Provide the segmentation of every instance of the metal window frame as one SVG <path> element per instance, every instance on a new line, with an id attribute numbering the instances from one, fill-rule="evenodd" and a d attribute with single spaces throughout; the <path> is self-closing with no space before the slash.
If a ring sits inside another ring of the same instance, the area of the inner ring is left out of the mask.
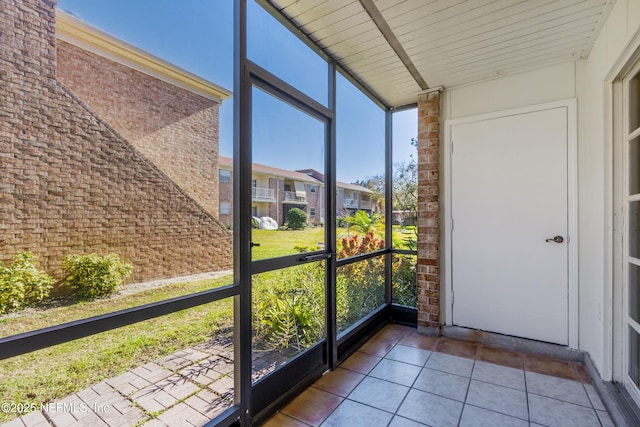
<path id="1" fill-rule="evenodd" d="M 261 271 L 268 271 L 290 265 L 295 260 L 284 257 L 255 263 L 251 259 L 251 89 L 256 86 L 326 123 L 325 190 L 325 216 L 330 221 L 325 221 L 325 250 L 304 254 L 308 256 L 336 253 L 335 230 L 336 200 L 336 77 L 339 72 L 385 112 L 385 217 L 392 219 L 392 113 L 409 108 L 415 108 L 414 104 L 395 109 L 386 105 L 364 85 L 303 34 L 267 0 L 255 0 L 309 46 L 327 62 L 328 100 L 326 107 L 247 59 L 247 0 L 237 0 L 234 4 L 234 121 L 233 198 L 234 242 L 234 283 L 226 286 L 88 318 L 7 337 L 0 338 L 0 360 L 166 315 L 178 311 L 232 297 L 234 301 L 234 374 L 235 382 L 234 405 L 209 422 L 206 426 L 239 424 L 246 427 L 256 420 L 253 412 L 253 387 L 251 379 L 251 338 L 252 334 L 251 291 L 251 275 Z M 407 254 L 416 255 L 416 251 L 399 250 L 392 247 L 392 227 L 386 227 L 385 249 L 337 261 L 334 255 L 325 261 L 325 271 L 327 284 L 325 317 L 327 340 L 316 345 L 327 356 L 326 365 L 332 370 L 353 351 L 355 347 L 373 334 L 397 312 L 402 313 L 392 303 L 391 263 L 394 254 Z M 338 267 L 385 255 L 385 303 L 337 337 L 335 280 Z M 303 355 L 292 363 L 304 372 L 307 357 Z M 307 386 L 304 381 L 296 387 Z M 313 372 L 312 377 L 322 373 Z"/>

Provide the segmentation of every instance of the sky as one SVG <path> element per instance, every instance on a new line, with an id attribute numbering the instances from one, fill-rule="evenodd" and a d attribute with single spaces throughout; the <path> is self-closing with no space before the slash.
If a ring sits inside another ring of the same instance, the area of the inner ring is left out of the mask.
<path id="1" fill-rule="evenodd" d="M 58 0 L 58 8 L 73 14 L 84 21 L 229 90 L 233 90 L 233 1 L 229 0 L 70 0 Z M 290 170 L 313 168 L 322 171 L 323 159 L 324 124 L 258 89 L 253 89 L 253 158 L 255 162 Z M 249 1 L 248 22 L 248 58 L 322 104 L 327 104 L 327 64 L 302 42 L 257 5 Z M 343 182 L 355 182 L 384 172 L 384 112 L 340 75 L 337 80 L 336 118 L 337 136 L 337 179 Z M 393 162 L 406 162 L 415 150 L 410 144 L 411 138 L 417 137 L 417 114 L 416 109 L 394 114 L 393 127 L 394 148 Z M 229 157 L 233 154 L 233 98 L 223 101 L 220 113 L 220 154 Z"/>

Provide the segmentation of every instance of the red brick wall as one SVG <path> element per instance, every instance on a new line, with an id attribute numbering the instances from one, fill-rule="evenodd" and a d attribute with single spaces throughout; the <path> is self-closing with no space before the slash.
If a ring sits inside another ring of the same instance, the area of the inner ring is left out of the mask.
<path id="1" fill-rule="evenodd" d="M 307 192 L 307 211 L 309 224 L 321 223 L 321 209 L 324 205 L 323 192 L 323 187 L 316 185 L 316 192 L 312 193 L 310 190 L 311 186 L 309 183 L 305 185 Z M 315 215 L 313 218 L 310 214 L 311 208 L 315 208 Z"/>
<path id="2" fill-rule="evenodd" d="M 153 279 L 228 268 L 232 266 L 232 234 L 162 172 L 55 79 L 54 1 L 32 0 L 0 0 L 0 165 L 0 260 L 9 260 L 17 251 L 30 250 L 37 254 L 48 272 L 59 275 L 61 258 L 70 253 L 117 252 L 135 265 L 134 280 Z"/>
<path id="3" fill-rule="evenodd" d="M 418 270 L 417 296 L 418 300 L 418 330 L 424 333 L 433 334 L 439 333 L 440 323 L 439 240 L 440 236 L 439 205 L 439 136 L 440 92 L 432 92 L 418 96 L 418 254 L 417 258 Z"/>
<path id="4" fill-rule="evenodd" d="M 218 103 L 63 41 L 57 40 L 57 76 L 61 83 L 73 91 L 96 114 L 105 121 L 208 211 L 217 217 L 219 204 L 218 199 Z"/>
<path id="5" fill-rule="evenodd" d="M 231 170 L 231 178 L 230 182 L 220 182 L 219 187 L 219 197 L 220 203 L 225 202 L 230 203 L 231 207 L 230 213 L 225 215 L 221 214 L 219 217 L 221 222 L 226 225 L 230 225 L 233 224 L 233 174 Z"/>

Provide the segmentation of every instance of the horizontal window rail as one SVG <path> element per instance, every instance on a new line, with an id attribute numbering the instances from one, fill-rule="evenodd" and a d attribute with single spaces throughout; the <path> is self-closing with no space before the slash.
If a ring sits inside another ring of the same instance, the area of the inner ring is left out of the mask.
<path id="1" fill-rule="evenodd" d="M 336 260 L 336 268 L 341 267 L 352 263 L 366 260 L 372 258 L 387 254 L 393 251 L 389 248 L 379 250 L 368 253 L 358 255 L 351 257 Z"/>
<path id="2" fill-rule="evenodd" d="M 398 249 L 393 249 L 390 251 L 394 254 L 403 255 L 417 255 L 417 250 Z"/>
<path id="3" fill-rule="evenodd" d="M 74 321 L 7 337 L 0 338 L 0 360 L 19 355 L 93 335 L 110 330 L 126 326 L 186 309 L 209 303 L 239 294 L 239 286 L 234 284 L 225 287 L 213 289 L 118 311 Z"/>

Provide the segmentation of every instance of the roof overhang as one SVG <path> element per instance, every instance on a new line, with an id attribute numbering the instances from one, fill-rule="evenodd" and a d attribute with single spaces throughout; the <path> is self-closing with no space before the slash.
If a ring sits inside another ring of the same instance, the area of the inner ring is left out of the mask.
<path id="1" fill-rule="evenodd" d="M 156 56 L 86 23 L 69 14 L 57 9 L 56 14 L 56 34 L 57 38 L 86 50 L 114 61 L 163 81 L 219 103 L 232 96 L 232 92 L 220 86 Z"/>
<path id="2" fill-rule="evenodd" d="M 402 0 L 257 0 L 272 13 L 309 39 L 322 55 L 331 57 L 354 80 L 381 104 L 391 109 L 399 109 L 416 103 L 418 94 L 435 87 L 453 88 L 555 65 L 586 59 L 616 0 Z"/>

